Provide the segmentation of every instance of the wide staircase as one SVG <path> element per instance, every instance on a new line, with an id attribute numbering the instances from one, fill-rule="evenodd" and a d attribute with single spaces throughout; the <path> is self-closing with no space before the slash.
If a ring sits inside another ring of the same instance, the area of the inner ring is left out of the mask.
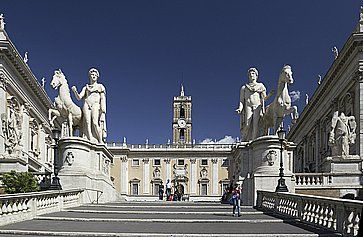
<path id="1" fill-rule="evenodd" d="M 151 236 L 196 236 L 200 237 L 207 236 L 212 237 L 235 236 L 252 237 L 265 236 L 263 237 L 284 236 L 298 237 L 307 236 L 340 236 L 338 234 L 300 223 L 293 220 L 255 210 L 249 206 L 241 206 L 241 217 L 234 217 L 232 213 L 232 206 L 224 204 L 214 203 L 172 202 L 161 201 L 159 202 L 124 202 L 100 204 L 91 204 L 68 208 L 62 211 L 41 215 L 37 215 L 34 219 L 6 225 L 0 227 L 0 237 L 11 236 L 27 237 L 34 236 Z"/>

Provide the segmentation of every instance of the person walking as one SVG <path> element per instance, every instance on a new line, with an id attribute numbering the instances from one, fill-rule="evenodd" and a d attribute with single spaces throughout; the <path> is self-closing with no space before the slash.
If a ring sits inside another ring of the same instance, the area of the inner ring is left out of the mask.
<path id="1" fill-rule="evenodd" d="M 240 197 L 241 195 L 240 190 L 240 186 L 241 185 L 237 184 L 234 189 L 232 193 L 233 209 L 233 215 L 239 217 L 240 217 Z"/>
<path id="2" fill-rule="evenodd" d="M 166 192 L 165 190 L 166 194 L 166 200 L 169 201 L 170 201 L 169 198 L 170 200 L 171 190 L 172 186 L 170 181 L 168 178 L 166 185 Z"/>

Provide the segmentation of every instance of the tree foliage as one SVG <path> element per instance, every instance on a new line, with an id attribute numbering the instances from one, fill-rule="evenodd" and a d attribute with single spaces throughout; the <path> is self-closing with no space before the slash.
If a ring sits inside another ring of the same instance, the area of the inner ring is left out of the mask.
<path id="1" fill-rule="evenodd" d="M 36 179 L 31 173 L 27 172 L 17 172 L 13 170 L 8 173 L 3 174 L 1 178 L 4 187 L 5 193 L 9 194 L 18 193 L 34 192 L 39 190 L 39 186 L 37 181 Z"/>

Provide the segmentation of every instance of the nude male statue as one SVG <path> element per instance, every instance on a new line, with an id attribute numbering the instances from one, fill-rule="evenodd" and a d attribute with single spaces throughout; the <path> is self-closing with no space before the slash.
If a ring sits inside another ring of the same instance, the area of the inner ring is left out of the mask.
<path id="1" fill-rule="evenodd" d="M 80 93 L 77 92 L 77 88 L 73 85 L 72 89 L 78 101 L 79 100 L 84 99 L 84 104 L 82 109 L 83 117 L 83 134 L 91 141 L 101 143 L 105 142 L 106 134 L 106 121 L 105 117 L 106 111 L 106 100 L 105 93 L 106 95 L 105 87 L 101 84 L 97 82 L 99 77 L 99 73 L 97 69 L 91 68 L 88 73 L 89 77 L 90 83 L 84 86 Z"/>
<path id="2" fill-rule="evenodd" d="M 258 70 L 255 68 L 250 68 L 248 71 L 249 83 L 241 87 L 240 94 L 240 100 L 239 107 L 235 110 L 241 116 L 240 127 L 242 136 L 244 141 L 252 140 L 259 137 L 259 121 L 264 112 L 264 102 L 267 98 L 265 86 L 261 83 L 257 83 L 258 75 Z"/>

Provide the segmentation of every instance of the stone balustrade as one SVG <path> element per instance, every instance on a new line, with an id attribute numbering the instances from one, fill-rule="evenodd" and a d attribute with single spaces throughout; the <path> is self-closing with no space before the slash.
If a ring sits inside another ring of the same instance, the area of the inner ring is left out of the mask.
<path id="1" fill-rule="evenodd" d="M 231 150 L 234 144 L 128 144 L 120 142 L 109 142 L 108 144 L 107 142 L 107 147 L 112 149 L 113 147 L 117 148 L 122 147 L 120 148 L 137 149 L 156 149 L 160 150 L 160 149 L 164 150 L 175 149 L 206 149 L 210 150 L 219 149 L 227 149 Z"/>
<path id="2" fill-rule="evenodd" d="M 303 223 L 338 232 L 345 236 L 358 236 L 359 223 L 362 213 L 363 201 L 340 199 L 297 194 L 269 192 L 267 191 L 257 191 L 257 201 L 256 208 L 263 211 L 266 211 L 282 215 L 294 219 Z"/>
<path id="3" fill-rule="evenodd" d="M 333 176 L 332 173 L 295 173 L 295 181 L 296 187 L 309 187 L 326 186 L 330 184 L 332 184 L 333 181 L 332 176 Z"/>
<path id="4" fill-rule="evenodd" d="M 18 194 L 0 195 L 0 225 L 6 225 L 12 223 L 31 219 L 38 215 L 46 214 L 63 210 L 65 208 L 80 206 L 82 204 L 81 197 L 83 190 L 79 189 L 73 189 L 75 190 L 57 191 L 50 191 L 27 193 Z"/>

